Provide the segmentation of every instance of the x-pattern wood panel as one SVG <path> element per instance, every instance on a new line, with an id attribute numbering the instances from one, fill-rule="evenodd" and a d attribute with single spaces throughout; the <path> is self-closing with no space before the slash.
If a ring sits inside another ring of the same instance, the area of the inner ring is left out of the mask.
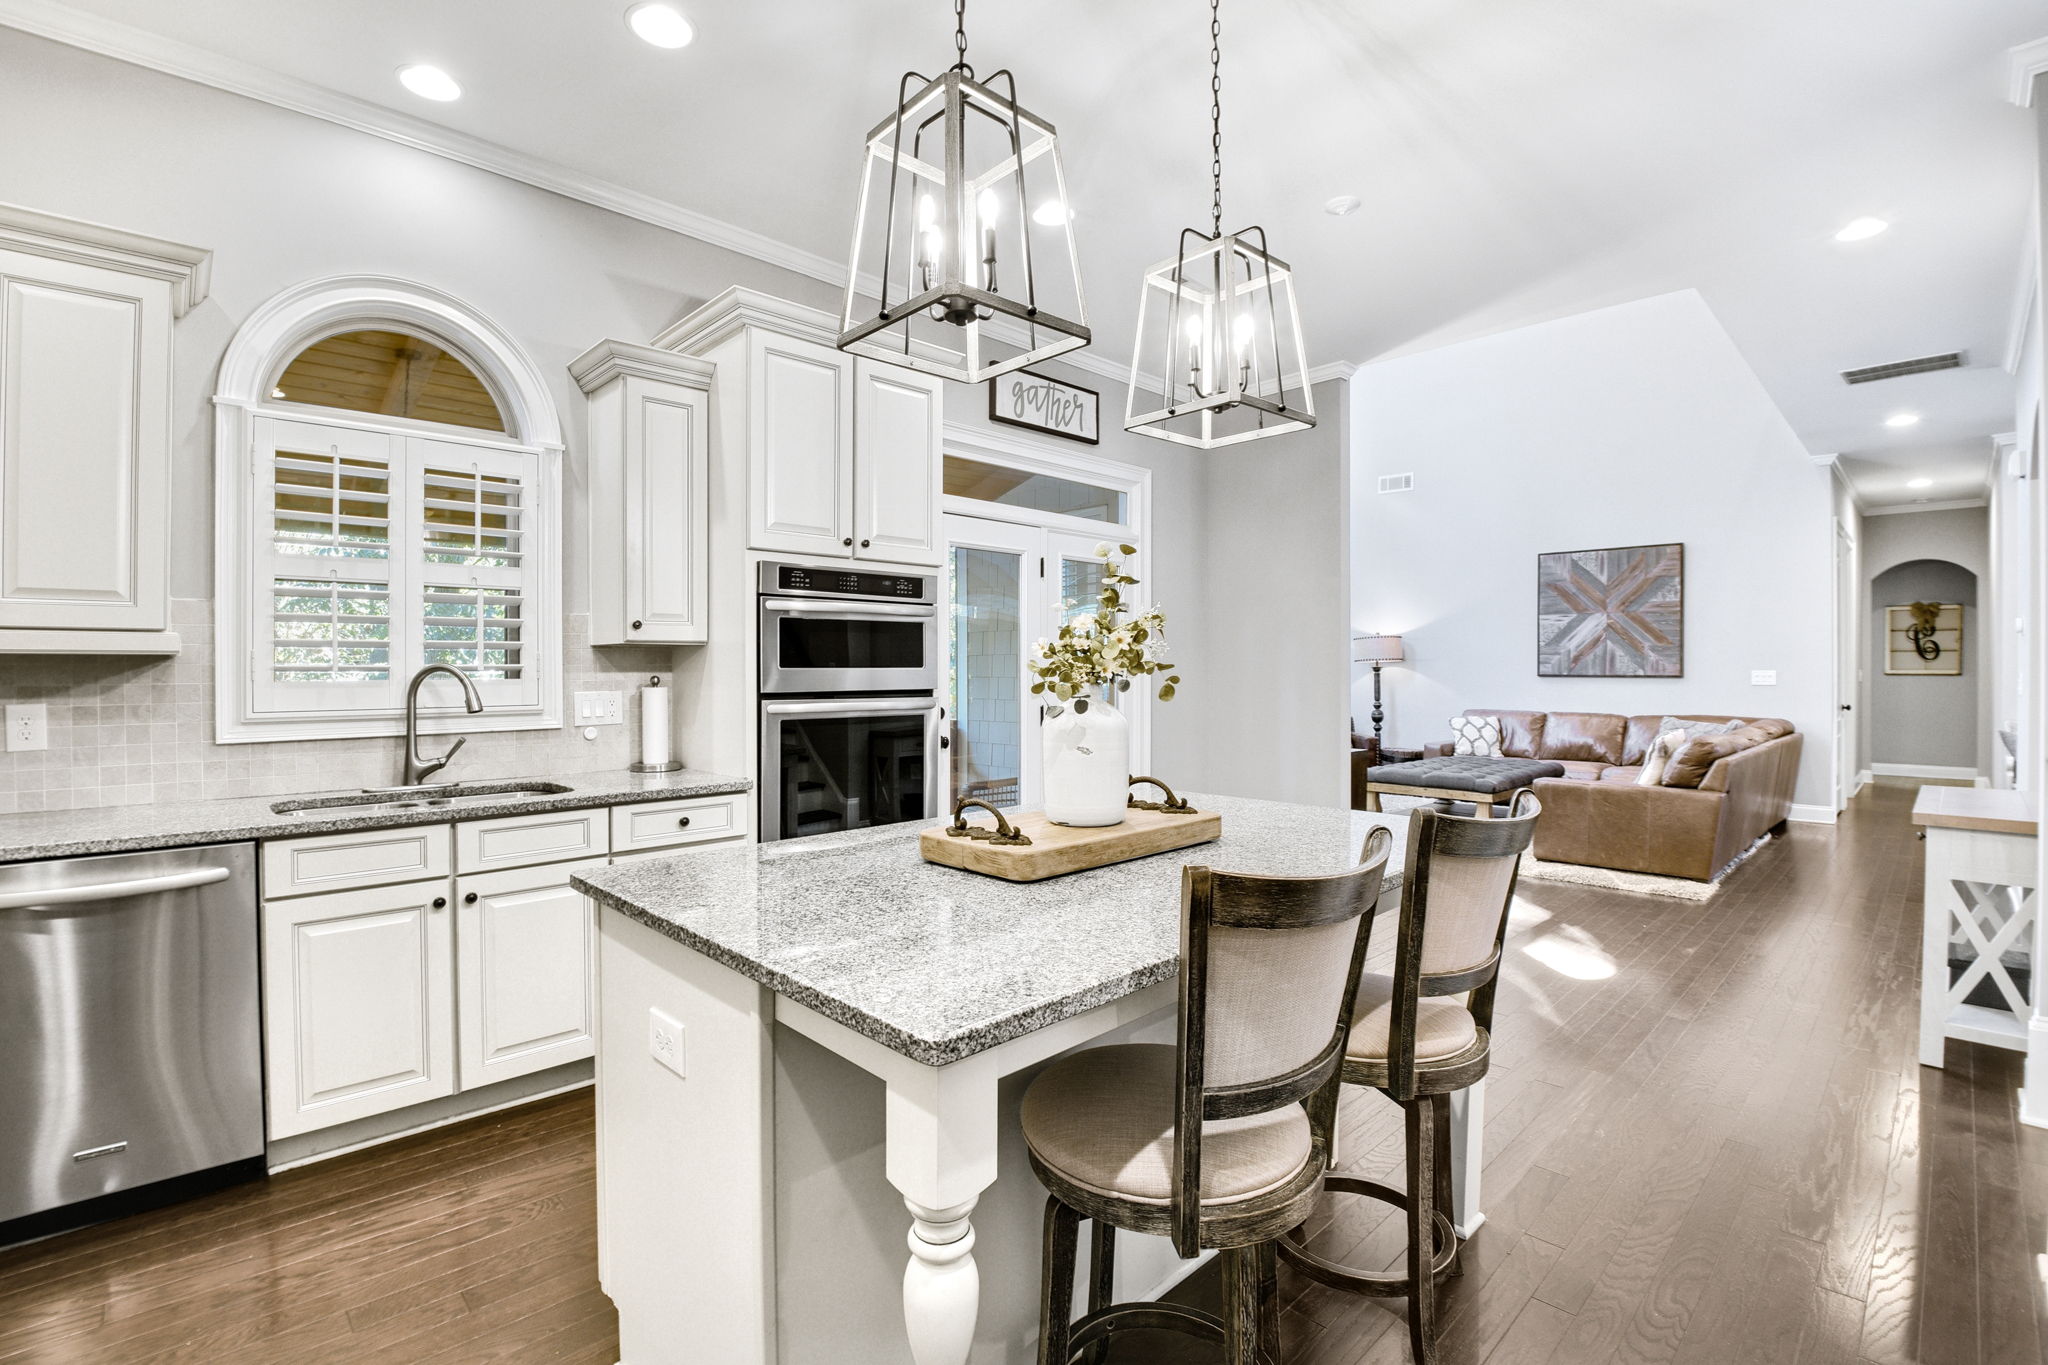
<path id="1" fill-rule="evenodd" d="M 1682 676 L 1683 546 L 1672 544 L 1546 554 L 1538 556 L 1539 671 L 1540 676 Z"/>
<path id="2" fill-rule="evenodd" d="M 1952 879 L 1958 900 L 1950 909 L 1956 941 L 1968 947 L 1975 955 L 1948 991 L 1947 1003 L 1950 1010 L 1963 1003 L 1980 981 L 1991 979 L 2013 1014 L 2023 1019 L 2031 1016 L 2030 1001 L 2011 976 L 2003 957 L 2035 921 L 2036 890 Z"/>

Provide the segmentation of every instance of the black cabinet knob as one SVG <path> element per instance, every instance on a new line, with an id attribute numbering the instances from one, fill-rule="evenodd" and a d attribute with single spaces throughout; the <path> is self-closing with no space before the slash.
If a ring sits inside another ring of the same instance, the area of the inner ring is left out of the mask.
<path id="1" fill-rule="evenodd" d="M 861 548 L 871 548 L 871 541 L 867 539 L 861 539 L 860 544 Z"/>
<path id="2" fill-rule="evenodd" d="M 842 542 L 843 546 L 851 547 L 853 544 L 853 537 L 845 537 Z"/>
<path id="3" fill-rule="evenodd" d="M 447 897 L 436 897 L 432 902 L 432 908 L 438 909 L 447 907 Z"/>
<path id="4" fill-rule="evenodd" d="M 635 620 L 631 622 L 631 628 L 636 631 L 642 629 L 643 624 L 641 620 Z"/>
<path id="5" fill-rule="evenodd" d="M 478 893 L 470 892 L 463 897 L 464 904 L 474 904 L 479 900 Z"/>
<path id="6" fill-rule="evenodd" d="M 679 818 L 678 823 L 678 828 L 687 828 L 691 823 L 691 818 L 686 815 Z"/>
<path id="7" fill-rule="evenodd" d="M 951 746 L 949 737 L 943 735 L 939 737 L 939 746 L 943 749 L 947 749 Z"/>

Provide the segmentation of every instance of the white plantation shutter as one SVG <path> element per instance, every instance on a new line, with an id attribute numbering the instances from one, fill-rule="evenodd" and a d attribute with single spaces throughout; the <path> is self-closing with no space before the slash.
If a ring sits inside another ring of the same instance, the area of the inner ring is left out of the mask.
<path id="1" fill-rule="evenodd" d="M 419 492 L 417 626 L 411 632 L 420 665 L 441 663 L 465 673 L 476 683 L 487 705 L 521 704 L 537 698 L 531 627 L 537 592 L 530 541 L 535 525 L 537 459 L 527 453 L 481 450 L 440 442 L 413 440 L 406 442 L 414 457 L 412 479 Z"/>

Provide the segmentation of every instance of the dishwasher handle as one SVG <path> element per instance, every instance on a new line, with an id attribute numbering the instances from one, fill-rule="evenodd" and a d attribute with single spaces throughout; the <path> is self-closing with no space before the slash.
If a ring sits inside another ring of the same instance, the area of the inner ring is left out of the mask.
<path id="1" fill-rule="evenodd" d="M 232 874 L 228 868 L 210 867 L 194 869 L 155 877 L 92 885 L 13 892 L 0 892 L 0 910 L 62 905 L 105 900 L 125 899 L 203 886 L 228 880 Z"/>

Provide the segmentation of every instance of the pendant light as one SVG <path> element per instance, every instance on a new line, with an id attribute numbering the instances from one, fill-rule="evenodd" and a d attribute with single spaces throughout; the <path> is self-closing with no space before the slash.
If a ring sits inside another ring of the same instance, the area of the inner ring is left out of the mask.
<path id="1" fill-rule="evenodd" d="M 1006 69 L 980 81 L 966 59 L 963 0 L 956 0 L 955 65 L 932 79 L 911 71 L 900 80 L 898 106 L 867 135 L 839 349 L 962 381 L 977 382 L 1086 345 L 1090 340 L 1058 139 L 1053 126 L 1018 105 L 1015 77 Z"/>
<path id="2" fill-rule="evenodd" d="M 1175 255 L 1155 264 L 1144 276 L 1125 421 L 1125 429 L 1205 450 L 1313 427 L 1315 419 L 1291 268 L 1270 253 L 1262 226 L 1226 233 L 1222 228 L 1219 0 L 1211 0 L 1212 230 L 1183 229 Z"/>

